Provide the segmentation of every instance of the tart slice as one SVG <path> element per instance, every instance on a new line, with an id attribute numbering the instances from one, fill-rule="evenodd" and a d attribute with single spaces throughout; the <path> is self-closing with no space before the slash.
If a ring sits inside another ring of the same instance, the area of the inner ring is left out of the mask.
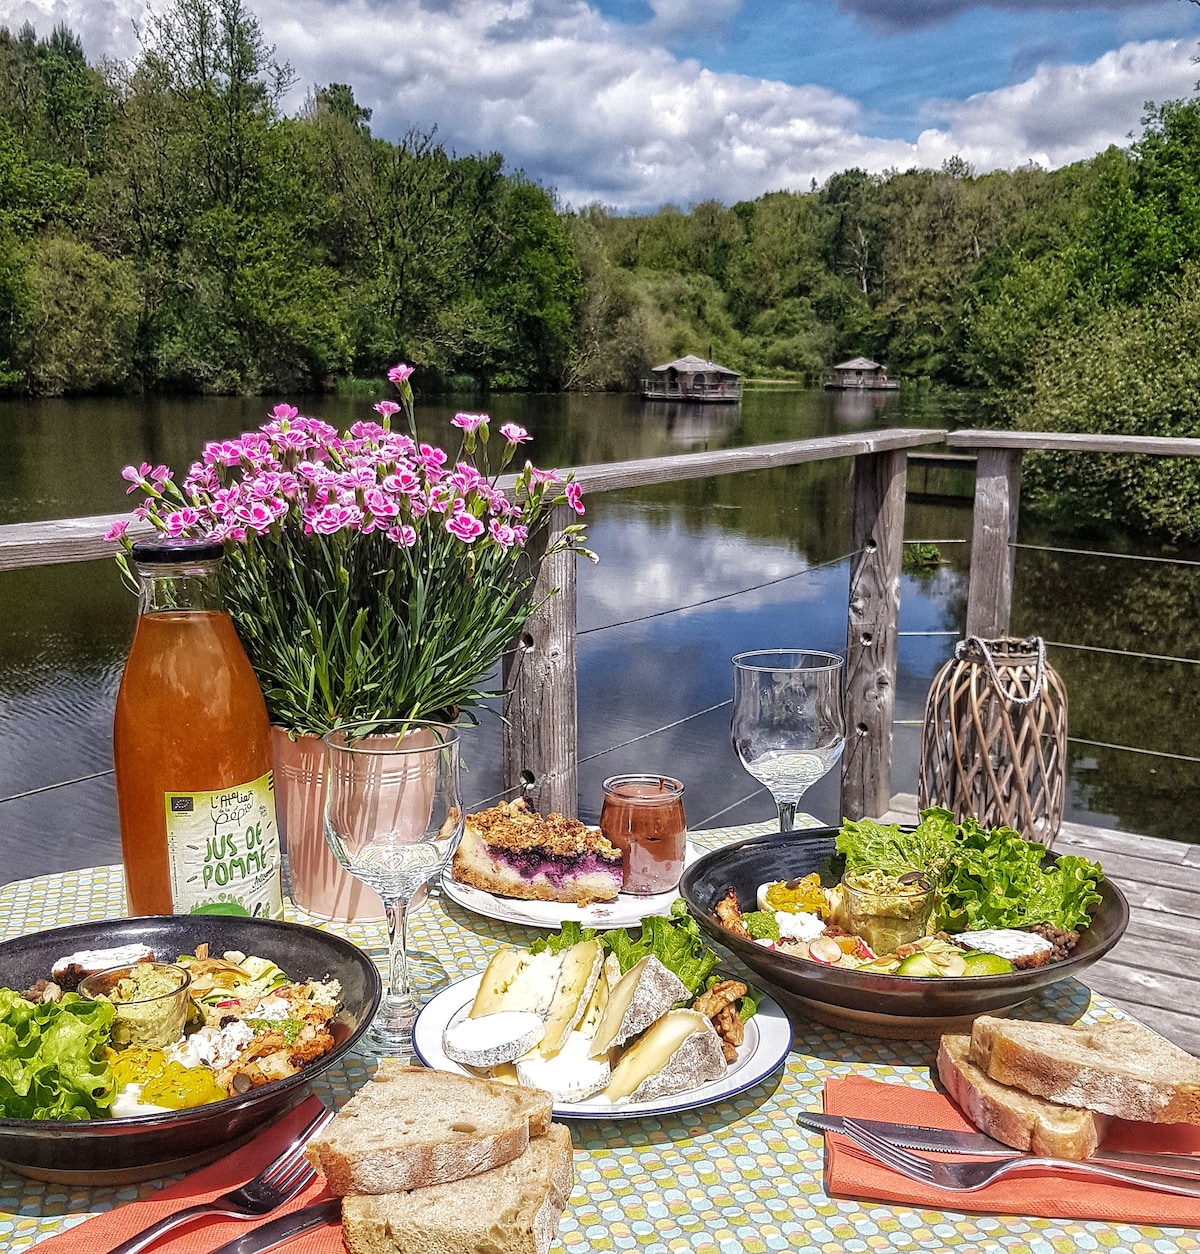
<path id="1" fill-rule="evenodd" d="M 616 898 L 623 880 L 622 855 L 598 830 L 556 813 L 541 817 L 524 798 L 467 816 L 463 835 L 452 864 L 453 880 L 500 896 L 585 905 Z"/>

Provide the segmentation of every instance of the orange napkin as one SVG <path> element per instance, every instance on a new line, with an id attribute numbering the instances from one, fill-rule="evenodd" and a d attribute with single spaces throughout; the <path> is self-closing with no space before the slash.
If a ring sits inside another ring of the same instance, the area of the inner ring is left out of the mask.
<path id="1" fill-rule="evenodd" d="M 826 1192 L 832 1196 L 874 1199 L 933 1209 L 1165 1226 L 1200 1227 L 1200 1199 L 1147 1190 L 1135 1185 L 1048 1170 L 1013 1173 L 973 1193 L 956 1193 L 921 1185 L 880 1164 L 840 1134 L 826 1134 Z M 939 1092 L 854 1077 L 826 1080 L 824 1095 L 825 1113 L 965 1131 L 976 1130 L 950 1098 Z M 1117 1120 L 1112 1124 L 1104 1145 L 1114 1149 L 1200 1154 L 1200 1128 L 1181 1124 L 1136 1124 Z"/>
<path id="2" fill-rule="evenodd" d="M 143 1200 L 134 1201 L 92 1218 L 36 1245 L 40 1254 L 103 1254 L 165 1216 L 192 1204 L 206 1202 L 248 1181 L 277 1157 L 318 1113 L 321 1101 L 313 1095 L 245 1146 Z M 263 1219 L 235 1220 L 218 1217 L 200 1218 L 171 1232 L 150 1248 L 153 1254 L 207 1254 L 262 1222 L 332 1196 L 319 1175 L 298 1197 Z M 344 1254 L 340 1223 L 314 1228 L 287 1245 L 288 1254 Z"/>

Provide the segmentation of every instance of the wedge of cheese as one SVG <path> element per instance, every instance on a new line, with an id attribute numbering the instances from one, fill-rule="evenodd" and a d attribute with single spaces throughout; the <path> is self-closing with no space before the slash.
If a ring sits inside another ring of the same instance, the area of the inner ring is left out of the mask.
<path id="1" fill-rule="evenodd" d="M 608 1003 L 610 988 L 606 964 L 600 973 L 576 1030 L 590 1041 L 595 1035 Z M 616 976 L 619 980 L 619 966 Z"/>
<path id="2" fill-rule="evenodd" d="M 608 1001 L 593 1038 L 589 1056 L 596 1058 L 604 1056 L 614 1046 L 622 1044 L 648 1027 L 667 1012 L 675 1003 L 689 998 L 689 989 L 656 956 L 648 955 L 628 970 L 610 991 Z"/>
<path id="3" fill-rule="evenodd" d="M 448 1057 L 464 1065 L 486 1067 L 512 1062 L 539 1044 L 546 1031 L 541 1016 L 531 1011 L 514 1011 L 508 1010 L 482 1016 L 464 1018 L 447 1026 L 443 1034 L 443 1048 Z"/>
<path id="4" fill-rule="evenodd" d="M 582 1101 L 605 1088 L 612 1075 L 607 1057 L 598 1059 L 589 1058 L 590 1039 L 577 1031 L 571 1031 L 553 1057 L 546 1057 L 537 1048 L 516 1062 L 516 1073 L 519 1084 L 549 1091 L 557 1101 L 572 1102 Z"/>
<path id="5" fill-rule="evenodd" d="M 561 972 L 563 955 L 545 951 L 536 955 L 527 950 L 504 945 L 494 955 L 486 968 L 469 1013 L 471 1019 L 508 1011 L 525 1011 L 537 1014 L 545 1022 L 553 1006 Z"/>
<path id="6" fill-rule="evenodd" d="M 603 953 L 600 941 L 593 939 L 577 943 L 561 955 L 557 985 L 553 1000 L 545 1019 L 543 1035 L 538 1046 L 541 1053 L 549 1057 L 556 1053 L 585 1015 L 602 970 Z"/>
<path id="7" fill-rule="evenodd" d="M 689 1009 L 670 1010 L 656 1021 L 650 1029 L 621 1056 L 604 1091 L 604 1096 L 614 1103 L 626 1100 L 647 1101 L 685 1091 L 722 1076 L 727 1068 L 718 1035 L 705 1015 Z"/>

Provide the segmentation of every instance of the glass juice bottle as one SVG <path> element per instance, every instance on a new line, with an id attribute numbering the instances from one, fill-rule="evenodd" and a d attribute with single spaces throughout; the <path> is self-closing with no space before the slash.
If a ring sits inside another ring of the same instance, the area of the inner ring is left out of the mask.
<path id="1" fill-rule="evenodd" d="M 114 724 L 114 758 L 128 910 L 131 915 L 210 913 L 275 917 L 282 916 L 281 863 L 273 789 L 270 726 L 260 686 L 221 602 L 216 574 L 224 552 L 218 542 L 163 539 L 134 543 L 131 556 L 140 584 L 138 622 L 118 693 Z"/>

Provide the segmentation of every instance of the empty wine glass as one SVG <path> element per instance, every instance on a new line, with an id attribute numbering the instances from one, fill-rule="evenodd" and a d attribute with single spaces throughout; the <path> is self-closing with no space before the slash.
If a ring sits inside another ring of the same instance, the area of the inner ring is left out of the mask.
<path id="1" fill-rule="evenodd" d="M 844 659 L 836 654 L 804 650 L 766 650 L 739 654 L 733 658 L 734 692 L 731 733 L 734 749 L 744 768 L 770 790 L 777 804 L 781 831 L 793 831 L 796 807 L 805 791 L 824 776 L 840 758 L 845 744 L 845 723 L 842 687 Z"/>
<path id="2" fill-rule="evenodd" d="M 421 886 L 441 872 L 452 856 L 462 834 L 464 818 L 459 779 L 459 733 L 453 726 L 421 720 L 386 720 L 343 727 L 327 735 L 327 784 L 323 834 L 342 868 L 374 889 L 383 901 L 388 925 L 388 978 L 380 1008 L 363 1042 L 383 1054 L 408 1054 L 411 1049 L 411 1029 L 418 1007 L 408 979 L 406 943 L 407 904 Z"/>

